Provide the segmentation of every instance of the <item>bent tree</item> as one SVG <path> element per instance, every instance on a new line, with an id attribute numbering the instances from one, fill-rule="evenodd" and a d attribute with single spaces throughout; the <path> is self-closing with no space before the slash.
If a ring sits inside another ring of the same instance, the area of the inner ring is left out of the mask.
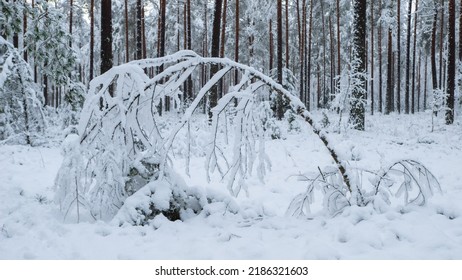
<path id="1" fill-rule="evenodd" d="M 180 51 L 175 54 L 160 58 L 139 60 L 115 67 L 90 82 L 89 94 L 82 111 L 78 131 L 79 135 L 78 146 L 67 149 L 79 152 L 69 152 L 70 157 L 80 156 L 68 162 L 76 162 L 80 166 L 63 166 L 64 170 L 72 170 L 75 177 L 69 180 L 69 172 L 60 172 L 56 181 L 56 188 L 61 191 L 61 201 L 71 201 L 62 206 L 67 213 L 73 204 L 87 206 L 94 217 L 111 218 L 123 208 L 131 224 L 141 224 L 148 218 L 160 212 L 174 220 L 181 216 L 181 210 L 192 206 L 194 214 L 199 211 L 203 202 L 217 199 L 208 197 L 204 200 L 199 194 L 190 192 L 174 172 L 171 159 L 177 141 L 186 142 L 186 156 L 188 163 L 191 153 L 190 145 L 192 140 L 190 127 L 209 91 L 227 75 L 234 75 L 235 71 L 240 72 L 241 79 L 235 86 L 231 86 L 213 108 L 210 135 L 207 139 L 205 168 L 208 180 L 212 180 L 212 173 L 226 180 L 229 193 L 233 196 L 238 196 L 242 189 L 246 190 L 245 182 L 255 166 L 259 176 L 263 177 L 270 163 L 265 153 L 265 125 L 268 116 L 264 110 L 268 105 L 262 97 L 275 93 L 287 98 L 293 111 L 309 125 L 322 142 L 335 163 L 340 182 L 335 190 L 347 195 L 361 205 L 365 203 L 361 189 L 353 181 L 346 162 L 340 159 L 330 141 L 328 135 L 317 126 L 299 98 L 293 95 L 272 79 L 255 69 L 226 58 L 202 57 L 191 51 Z M 162 119 L 156 105 L 170 97 L 180 105 L 184 82 L 189 78 L 199 76 L 203 66 L 217 65 L 219 69 L 199 90 L 185 111 L 178 110 L 179 121 L 169 126 L 161 125 Z M 234 142 L 230 153 L 224 152 L 227 142 L 222 128 L 232 122 Z M 151 78 L 146 74 L 145 69 L 164 67 L 164 71 Z M 142 195 L 144 199 L 126 201 L 128 197 Z M 69 189 L 70 200 L 64 188 Z M 161 198 L 168 199 L 165 204 Z"/>

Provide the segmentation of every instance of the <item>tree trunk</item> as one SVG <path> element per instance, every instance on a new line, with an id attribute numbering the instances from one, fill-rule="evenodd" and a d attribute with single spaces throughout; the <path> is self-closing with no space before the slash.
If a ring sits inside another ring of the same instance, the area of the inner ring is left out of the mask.
<path id="1" fill-rule="evenodd" d="M 460 8 L 459 23 L 459 61 L 462 62 L 462 0 L 460 0 L 460 5 L 459 3 Z"/>
<path id="2" fill-rule="evenodd" d="M 416 0 L 416 3 L 415 8 L 416 12 L 414 16 L 414 34 L 413 51 L 412 76 L 412 86 L 411 105 L 411 113 L 414 114 L 415 112 L 415 85 L 416 81 L 415 76 L 416 68 L 416 52 L 417 32 L 417 20 L 418 16 L 417 12 L 418 8 L 418 0 Z M 420 97 L 420 93 L 419 91 L 419 95 Z"/>
<path id="3" fill-rule="evenodd" d="M 274 43 L 273 40 L 272 23 L 272 19 L 270 19 L 269 22 L 269 70 L 270 72 L 273 68 L 273 57 L 274 51 L 273 47 Z"/>
<path id="4" fill-rule="evenodd" d="M 142 26 L 141 22 L 142 14 L 142 1 L 140 0 L 136 0 L 136 59 L 142 59 Z"/>
<path id="5" fill-rule="evenodd" d="M 419 54 L 417 69 L 417 112 L 420 112 L 421 94 L 421 58 L 422 52 L 420 49 Z M 413 96 L 414 94 L 414 88 L 413 90 Z"/>
<path id="6" fill-rule="evenodd" d="M 371 34 L 371 44 L 370 42 L 371 48 L 371 52 L 370 56 L 371 58 L 370 75 L 371 79 L 370 86 L 371 94 L 370 92 L 371 100 L 371 115 L 375 114 L 374 113 L 374 0 L 371 0 L 371 22 L 370 26 Z"/>
<path id="7" fill-rule="evenodd" d="M 306 104 L 308 112 L 310 109 L 311 87 L 311 50 L 312 46 L 311 41 L 312 37 L 313 7 L 313 0 L 311 0 L 310 3 L 309 27 L 308 36 L 308 40 L 307 44 L 308 52 L 307 58 L 305 62 L 306 63 L 308 68 L 307 69 L 306 73 L 307 77 L 306 90 Z"/>
<path id="8" fill-rule="evenodd" d="M 72 49 L 72 41 L 73 25 L 73 0 L 70 0 L 69 6 L 70 4 L 69 21 L 69 33 L 71 36 L 69 41 L 69 45 Z"/>
<path id="9" fill-rule="evenodd" d="M 186 4 L 185 15 L 185 45 L 185 49 L 192 50 L 191 23 L 191 1 L 187 0 L 185 4 Z M 193 84 L 191 76 L 189 76 L 186 81 L 185 89 L 185 93 L 187 100 L 187 102 L 191 102 L 194 97 L 193 96 Z"/>
<path id="10" fill-rule="evenodd" d="M 112 0 L 101 0 L 101 75 L 107 71 L 112 68 L 113 64 L 112 41 Z"/>
<path id="11" fill-rule="evenodd" d="M 277 77 L 278 83 L 282 85 L 283 81 L 283 49 L 282 26 L 282 0 L 277 0 Z M 284 112 L 283 111 L 282 96 L 277 94 L 276 101 L 276 116 L 280 121 L 283 117 Z"/>
<path id="12" fill-rule="evenodd" d="M 359 66 L 354 70 L 358 73 L 366 73 L 366 60 L 365 62 L 366 49 L 366 0 L 354 0 L 354 38 L 353 42 L 354 46 L 354 54 L 359 62 Z M 361 85 L 356 85 L 353 90 L 350 102 L 351 107 L 350 112 L 350 117 L 349 121 L 353 128 L 359 130 L 365 130 L 365 111 L 364 104 L 366 80 L 364 76 L 358 77 L 361 81 Z"/>
<path id="13" fill-rule="evenodd" d="M 382 23 L 380 20 L 378 28 L 378 50 L 379 70 L 379 94 L 378 98 L 379 98 L 378 110 L 381 114 L 382 113 L 383 107 L 383 94 L 382 89 L 383 85 L 382 68 Z M 382 11 L 382 7 L 381 0 L 379 0 L 379 9 L 380 15 Z"/>
<path id="14" fill-rule="evenodd" d="M 443 82 L 443 70 L 444 66 L 443 61 L 444 38 L 444 16 L 445 18 L 444 9 L 444 0 L 441 0 L 441 21 L 440 28 L 441 26 L 440 33 L 440 41 L 439 43 L 440 47 L 439 60 L 440 58 L 439 71 L 439 87 L 440 89 L 444 89 Z"/>
<path id="15" fill-rule="evenodd" d="M 321 1 L 321 8 L 322 30 L 323 50 L 323 69 L 322 67 L 323 74 L 322 85 L 322 89 L 318 91 L 318 108 L 323 107 L 326 105 L 325 100 L 327 100 L 326 93 L 327 95 L 326 86 L 326 68 L 327 70 L 326 63 L 326 34 L 325 21 L 325 17 L 323 1 Z M 322 95 L 323 104 L 321 104 L 321 93 Z"/>
<path id="16" fill-rule="evenodd" d="M 432 29 L 431 50 L 431 61 L 432 81 L 432 87 L 434 91 L 438 88 L 437 78 L 436 57 L 436 42 L 437 22 L 437 16 L 438 12 L 436 7 L 435 6 L 433 25 Z"/>
<path id="17" fill-rule="evenodd" d="M 125 61 L 127 62 L 131 61 L 129 59 L 129 43 L 128 20 L 128 0 L 125 0 L 124 14 L 125 16 Z M 91 0 L 93 1 L 95 0 Z"/>
<path id="18" fill-rule="evenodd" d="M 447 79 L 447 105 L 448 109 L 446 112 L 446 124 L 453 124 L 454 120 L 454 104 L 455 98 L 454 93 L 455 89 L 456 61 L 456 53 L 455 32 L 456 26 L 455 15 L 456 13 L 455 0 L 449 0 L 449 12 L 448 45 L 448 56 Z"/>
<path id="19" fill-rule="evenodd" d="M 147 52 L 146 41 L 145 24 L 145 10 L 144 5 L 142 5 L 141 10 L 141 26 L 142 34 L 141 32 L 142 42 L 142 57 L 143 59 L 147 58 Z"/>
<path id="20" fill-rule="evenodd" d="M 300 39 L 299 37 L 300 51 L 300 100 L 306 104 L 306 101 L 304 91 L 305 80 L 304 71 L 304 62 L 305 58 L 304 53 L 306 37 L 306 0 L 303 0 L 302 7 L 302 16 L 300 28 Z"/>
<path id="21" fill-rule="evenodd" d="M 222 21 L 221 35 L 220 40 L 221 40 L 220 47 L 220 55 L 219 55 L 222 59 L 225 55 L 226 32 L 227 10 L 227 0 L 223 1 Z M 219 86 L 218 93 L 219 94 L 218 98 L 220 99 L 223 95 L 223 91 L 225 84 L 225 77 L 223 77 L 219 83 L 218 86 Z"/>
<path id="22" fill-rule="evenodd" d="M 94 0 L 91 0 L 90 3 L 90 41 L 89 68 L 89 80 L 90 82 L 93 78 L 94 72 Z"/>
<path id="23" fill-rule="evenodd" d="M 408 21 L 406 41 L 406 66 L 405 87 L 405 114 L 409 114 L 410 110 L 410 75 L 411 67 L 410 63 L 411 59 L 410 56 L 411 32 L 411 24 L 412 10 L 411 12 L 412 6 L 412 0 L 409 0 L 408 13 Z"/>
<path id="24" fill-rule="evenodd" d="M 425 62 L 424 79 L 424 89 L 423 106 L 423 110 L 426 111 L 427 107 L 427 98 L 428 94 L 427 92 L 427 88 L 428 66 L 428 62 L 427 58 L 425 58 Z"/>
<path id="25" fill-rule="evenodd" d="M 388 46 L 387 67 L 387 89 L 386 93 L 385 114 L 387 114 L 388 115 L 392 110 L 393 97 L 392 99 L 393 93 L 393 59 L 392 38 L 392 32 L 391 28 L 389 28 L 388 33 Z"/>
<path id="26" fill-rule="evenodd" d="M 165 45 L 166 13 L 166 0 L 161 0 L 160 3 L 159 29 L 158 52 L 158 57 L 164 57 L 165 55 Z M 169 111 L 170 104 L 170 99 L 169 97 L 165 97 L 165 111 Z M 159 104 L 159 111 L 161 115 L 162 113 L 162 100 Z M 158 70 L 159 70 L 159 73 L 163 72 L 165 66 L 161 65 Z"/>
<path id="27" fill-rule="evenodd" d="M 235 49 L 234 58 L 236 62 L 239 62 L 239 25 L 240 21 L 239 14 L 239 1 L 241 0 L 234 0 L 236 1 L 235 6 Z M 237 84 L 238 84 L 238 71 L 236 70 L 234 74 L 234 83 Z"/>
<path id="28" fill-rule="evenodd" d="M 288 15 L 289 15 L 288 9 L 289 11 L 289 6 L 288 4 L 289 0 L 286 0 L 285 3 L 285 42 L 286 46 L 285 51 L 286 51 L 286 55 L 285 60 L 286 58 L 286 65 L 285 63 L 287 70 L 289 67 L 289 55 L 290 51 L 289 40 L 289 19 Z"/>
<path id="29" fill-rule="evenodd" d="M 23 15 L 23 40 L 25 39 L 25 35 L 27 32 L 27 12 L 28 11 L 24 10 Z M 28 55 L 27 50 L 24 46 L 23 57 L 24 61 L 27 62 L 28 62 Z"/>
<path id="30" fill-rule="evenodd" d="M 220 47 L 220 33 L 222 10 L 222 0 L 215 0 L 214 16 L 213 23 L 212 36 L 211 57 L 219 57 Z M 210 124 L 213 116 L 211 109 L 217 105 L 218 99 L 218 85 L 216 84 L 210 89 L 209 102 L 209 106 L 208 111 Z M 218 65 L 212 64 L 210 67 L 210 78 L 217 73 L 219 69 Z"/>
<path id="31" fill-rule="evenodd" d="M 397 72 L 396 95 L 396 105 L 398 113 L 402 112 L 401 111 L 401 22 L 400 18 L 401 10 L 401 0 L 398 0 L 397 3 Z"/>
<path id="32" fill-rule="evenodd" d="M 341 72 L 341 49 L 340 30 L 340 0 L 338 0 L 336 1 L 337 11 L 337 75 L 340 76 Z"/>
<path id="33" fill-rule="evenodd" d="M 330 100 L 333 100 L 335 91 L 334 80 L 336 74 L 335 65 L 335 58 L 334 41 L 334 37 L 332 20 L 332 16 L 329 15 L 329 23 L 330 43 L 330 58 L 331 66 L 330 81 L 331 85 L 330 96 L 331 96 Z M 324 104 L 327 105 L 328 101 L 328 97 L 324 100 Z"/>
<path id="34" fill-rule="evenodd" d="M 224 0 L 223 5 L 222 20 L 221 37 L 220 36 L 221 41 L 220 48 L 221 46 L 220 53 L 220 57 L 222 58 L 224 57 L 225 49 L 225 42 L 226 36 L 225 38 L 226 32 L 227 14 L 227 0 Z"/>

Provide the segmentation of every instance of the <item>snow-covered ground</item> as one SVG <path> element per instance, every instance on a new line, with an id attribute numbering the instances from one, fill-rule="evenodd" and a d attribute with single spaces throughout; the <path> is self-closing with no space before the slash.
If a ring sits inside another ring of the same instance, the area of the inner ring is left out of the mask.
<path id="1" fill-rule="evenodd" d="M 82 222 L 78 224 L 68 219 L 64 220 L 53 200 L 53 182 L 62 160 L 59 147 L 0 146 L 0 259 L 462 259 L 462 126 L 460 117 L 453 126 L 437 124 L 432 134 L 429 113 L 412 116 L 368 116 L 366 132 L 347 131 L 340 134 L 331 133 L 342 158 L 349 160 L 351 165 L 371 170 L 378 169 L 400 159 L 416 159 L 429 168 L 441 183 L 443 194 L 437 194 L 424 207 L 414 206 L 398 207 L 379 212 L 371 205 L 364 207 L 349 207 L 335 217 L 315 212 L 308 220 L 287 216 L 286 211 L 292 199 L 304 190 L 306 182 L 297 181 L 292 175 L 316 171 L 332 162 L 322 143 L 306 127 L 299 133 L 286 133 L 284 140 L 275 140 L 267 142 L 267 152 L 273 165 L 263 184 L 256 176 L 248 180 L 248 196 L 243 191 L 236 200 L 240 210 L 237 214 L 218 209 L 181 221 L 171 222 L 158 215 L 149 226 L 138 227 L 128 226 L 119 227 L 107 222 Z M 218 180 L 206 181 L 203 157 L 191 158 L 191 178 L 184 174 L 185 159 L 179 157 L 174 159 L 176 169 L 189 185 L 210 188 L 226 193 L 226 183 Z"/>

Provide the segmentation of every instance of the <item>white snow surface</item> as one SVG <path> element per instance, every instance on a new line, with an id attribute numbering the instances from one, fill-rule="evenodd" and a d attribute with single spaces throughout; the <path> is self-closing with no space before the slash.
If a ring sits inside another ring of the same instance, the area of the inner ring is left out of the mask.
<path id="1" fill-rule="evenodd" d="M 266 151 L 272 163 L 272 169 L 261 183 L 256 173 L 247 180 L 248 194 L 242 191 L 236 199 L 239 211 L 234 214 L 218 203 L 208 205 L 201 214 L 179 221 L 172 222 L 159 215 L 147 226 L 119 226 L 112 222 L 93 221 L 88 217 L 77 224 L 70 213 L 65 219 L 54 201 L 53 181 L 62 162 L 61 147 L 0 146 L 0 259 L 462 259 L 462 120 L 458 118 L 455 125 L 447 126 L 439 123 L 431 134 L 429 113 L 413 116 L 368 116 L 366 132 L 349 131 L 341 134 L 329 133 L 342 157 L 353 166 L 375 170 L 401 159 L 416 159 L 430 169 L 440 182 L 444 193 L 433 196 L 427 205 L 390 208 L 380 213 L 371 205 L 364 207 L 349 207 L 334 217 L 315 210 L 310 218 L 298 218 L 285 215 L 292 198 L 305 190 L 306 182 L 297 181 L 292 175 L 316 171 L 332 163 L 323 145 L 306 126 L 299 133 L 287 132 L 284 139 L 268 141 Z M 191 160 L 189 178 L 185 173 L 186 160 L 181 157 L 172 158 L 175 169 L 189 186 L 227 193 L 226 182 L 214 176 L 208 184 L 204 168 L 205 154 L 198 152 Z"/>

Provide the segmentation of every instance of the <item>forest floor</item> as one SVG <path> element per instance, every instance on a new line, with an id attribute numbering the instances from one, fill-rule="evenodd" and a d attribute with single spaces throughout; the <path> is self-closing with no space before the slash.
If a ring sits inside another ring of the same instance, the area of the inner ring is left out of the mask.
<path id="1" fill-rule="evenodd" d="M 272 166 L 263 183 L 256 175 L 249 178 L 247 193 L 243 191 L 236 199 L 240 210 L 237 214 L 216 211 L 208 215 L 199 215 L 183 221 L 171 222 L 159 215 L 149 226 L 129 226 L 119 227 L 108 222 L 82 222 L 77 224 L 70 218 L 65 220 L 54 202 L 53 183 L 62 160 L 59 144 L 37 147 L 6 145 L 0 145 L 0 259 L 462 259 L 462 133 L 462 119 L 458 118 L 453 126 L 445 126 L 440 119 L 431 133 L 431 118 L 429 112 L 408 116 L 367 116 L 367 132 L 344 131 L 340 134 L 330 133 L 342 159 L 348 160 L 350 165 L 362 169 L 377 170 L 401 159 L 414 159 L 424 164 L 439 180 L 443 193 L 434 195 L 425 206 L 399 206 L 377 211 L 372 204 L 365 207 L 348 207 L 341 213 L 333 217 L 319 210 L 323 198 L 318 199 L 309 218 L 299 218 L 286 215 L 289 204 L 294 197 L 305 190 L 307 182 L 297 181 L 294 175 L 313 172 L 333 163 L 319 139 L 303 125 L 300 132 L 283 132 L 284 139 L 267 141 L 267 150 Z M 188 185 L 211 188 L 226 193 L 226 183 L 214 178 L 208 184 L 204 169 L 204 157 L 198 156 L 191 159 L 189 178 L 185 173 L 185 158 L 173 157 L 175 169 Z"/>

